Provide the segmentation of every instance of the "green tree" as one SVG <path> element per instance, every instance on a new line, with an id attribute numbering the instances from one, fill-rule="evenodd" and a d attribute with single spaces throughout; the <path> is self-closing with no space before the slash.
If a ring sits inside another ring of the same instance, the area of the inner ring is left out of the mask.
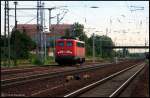
<path id="1" fill-rule="evenodd" d="M 18 30 L 14 30 L 16 31 L 12 31 L 11 37 L 10 40 L 11 44 L 10 42 L 12 51 L 11 55 L 11 59 L 13 59 L 16 66 L 17 59 L 25 59 L 29 58 L 29 51 L 33 50 L 34 48 L 35 50 L 36 44 L 33 40 L 32 42 L 32 39 L 28 36 L 25 34 L 27 33 L 21 32 Z"/>
<path id="2" fill-rule="evenodd" d="M 7 49 L 8 45 L 8 38 L 6 37 L 3 36 L 5 35 L 1 35 L 1 39 L 0 43 L 1 49 L 0 48 L 1 52 L 1 59 L 3 62 L 7 62 L 6 61 L 8 57 L 8 50 L 7 52 L 8 48 Z M 6 64 L 3 63 L 5 66 Z M 2 62 L 0 63 L 2 64 Z"/>
<path id="3" fill-rule="evenodd" d="M 111 49 L 105 49 L 102 47 L 107 46 L 113 46 L 114 45 L 111 39 L 112 38 L 110 38 L 107 36 L 101 36 L 97 35 L 93 36 L 93 34 L 88 40 L 88 47 L 87 54 L 92 56 L 93 51 L 92 50 L 93 46 L 92 48 L 93 44 L 93 38 L 94 36 L 95 46 L 95 52 L 96 56 L 100 56 L 104 58 L 112 57 L 114 55 L 114 51 Z"/>
<path id="4" fill-rule="evenodd" d="M 74 37 L 78 37 L 81 41 L 85 41 L 85 43 L 88 39 L 87 35 L 85 33 L 84 29 L 84 25 L 80 24 L 77 22 L 73 24 L 73 35 Z"/>
<path id="5" fill-rule="evenodd" d="M 124 48 L 124 49 L 119 50 L 116 52 L 116 56 L 123 57 L 128 56 L 130 54 L 128 49 Z"/>

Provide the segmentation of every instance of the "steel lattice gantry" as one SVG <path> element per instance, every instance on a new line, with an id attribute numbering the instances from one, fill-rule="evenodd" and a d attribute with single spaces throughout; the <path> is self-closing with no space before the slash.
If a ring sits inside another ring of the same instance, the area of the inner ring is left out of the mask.
<path id="1" fill-rule="evenodd" d="M 44 15 L 43 17 L 44 13 L 43 7 L 44 9 L 44 7 L 41 1 L 37 1 L 37 37 L 36 35 L 37 39 L 37 46 L 38 44 L 37 49 L 37 53 L 39 57 L 39 61 L 40 59 L 43 63 L 44 53 L 44 44 L 43 41 L 44 43 L 43 29 L 43 24 L 44 26 L 43 21 L 43 19 Z"/>

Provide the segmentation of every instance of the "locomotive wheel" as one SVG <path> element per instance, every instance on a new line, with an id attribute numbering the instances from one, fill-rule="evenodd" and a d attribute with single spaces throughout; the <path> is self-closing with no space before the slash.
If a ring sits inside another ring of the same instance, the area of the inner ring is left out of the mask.
<path id="1" fill-rule="evenodd" d="M 62 66 L 64 64 L 62 62 L 58 62 L 58 64 Z"/>
<path id="2" fill-rule="evenodd" d="M 84 58 L 80 58 L 78 61 L 79 64 L 82 64 L 84 62 Z"/>

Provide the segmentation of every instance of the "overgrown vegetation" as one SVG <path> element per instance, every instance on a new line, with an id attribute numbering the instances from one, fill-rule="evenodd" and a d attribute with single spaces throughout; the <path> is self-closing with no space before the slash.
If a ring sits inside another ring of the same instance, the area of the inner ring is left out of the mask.
<path id="1" fill-rule="evenodd" d="M 20 32 L 19 30 L 15 30 L 11 32 L 10 41 L 10 60 L 13 61 L 13 65 L 17 66 L 15 65 L 17 65 L 17 60 L 22 59 L 28 59 L 29 57 L 30 51 L 34 49 L 35 49 L 36 45 L 37 44 L 33 41 L 32 40 L 29 36 L 25 35 L 27 34 L 23 32 Z M 6 63 L 6 61 L 8 61 L 9 52 L 8 51 L 8 37 L 4 38 L 5 37 L 1 37 L 2 43 L 6 42 L 4 43 L 6 44 L 1 44 L 1 57 L 4 63 Z M 6 66 L 9 66 L 7 63 Z"/>

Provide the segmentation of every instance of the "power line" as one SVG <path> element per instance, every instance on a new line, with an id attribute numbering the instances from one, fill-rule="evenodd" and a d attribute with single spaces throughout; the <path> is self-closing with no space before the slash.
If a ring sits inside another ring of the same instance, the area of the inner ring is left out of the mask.
<path id="1" fill-rule="evenodd" d="M 64 11 L 58 15 L 63 14 L 63 16 L 58 20 L 59 24 L 60 22 L 64 17 L 68 10 Z"/>
<path id="2" fill-rule="evenodd" d="M 37 5 L 24 5 L 20 4 L 17 6 L 31 6 L 29 7 L 33 6 L 32 7 Z"/>
<path id="3" fill-rule="evenodd" d="M 21 16 L 18 15 L 17 17 L 34 17 L 36 15 L 33 15 Z M 8 16 L 15 17 L 15 15 L 14 15 L 10 15 Z"/>
<path id="4" fill-rule="evenodd" d="M 35 16 L 35 17 L 23 24 L 26 24 L 37 18 L 37 16 Z"/>
<path id="5" fill-rule="evenodd" d="M 40 9 L 38 7 L 36 8 L 16 8 L 16 10 L 35 10 Z M 61 7 L 54 7 L 48 8 L 49 7 L 45 8 L 40 8 L 43 10 L 55 9 L 59 9 Z M 15 10 L 15 8 L 9 8 L 9 10 Z M 64 7 L 66 6 L 61 6 Z"/>

